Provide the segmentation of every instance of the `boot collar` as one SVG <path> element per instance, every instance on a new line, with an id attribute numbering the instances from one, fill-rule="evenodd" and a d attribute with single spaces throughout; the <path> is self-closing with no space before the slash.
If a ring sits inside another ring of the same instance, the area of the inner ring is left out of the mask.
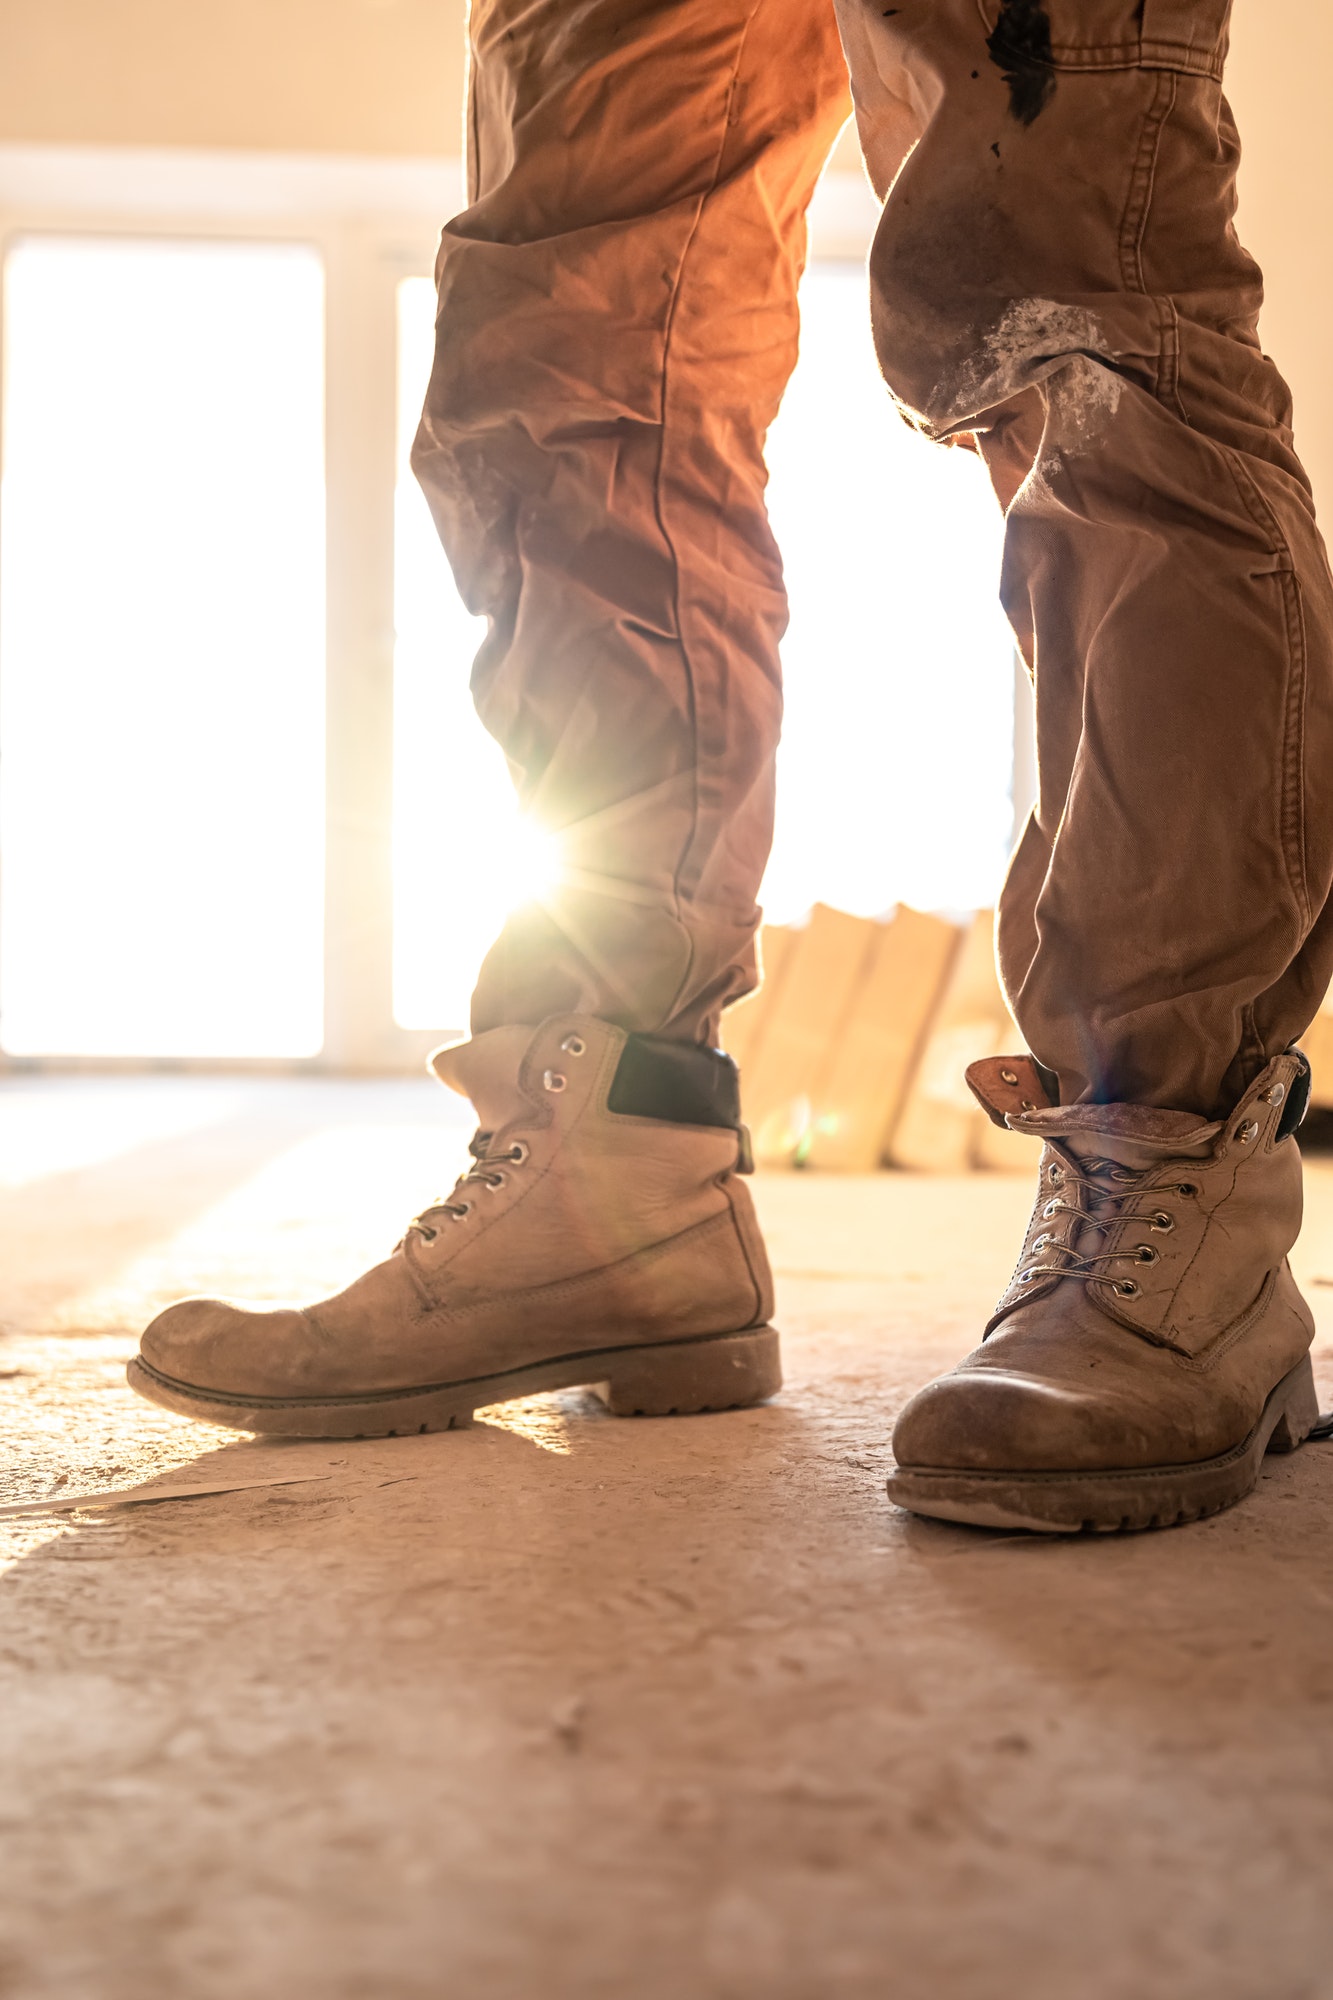
<path id="1" fill-rule="evenodd" d="M 1271 1143 L 1299 1123 L 1300 1094 L 1308 1089 L 1309 1066 L 1302 1052 L 1293 1048 L 1270 1061 L 1224 1120 L 1206 1120 L 1193 1113 L 1135 1104 L 1081 1104 L 1061 1107 L 1053 1102 L 1046 1086 L 1048 1075 L 1028 1056 L 991 1058 L 972 1064 L 965 1073 L 969 1088 L 996 1125 L 1063 1143 L 1077 1154 L 1106 1156 L 1140 1169 L 1165 1158 L 1224 1158 L 1233 1146 L 1252 1152 Z"/>

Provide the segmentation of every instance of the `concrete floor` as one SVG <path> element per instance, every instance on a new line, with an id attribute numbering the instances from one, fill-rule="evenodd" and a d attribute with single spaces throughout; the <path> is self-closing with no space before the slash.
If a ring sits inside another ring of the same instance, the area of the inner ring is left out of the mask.
<path id="1" fill-rule="evenodd" d="M 415 1207 L 451 1178 L 464 1125 L 430 1085 L 159 1079 L 11 1081 L 0 1088 L 0 1308 L 5 1500 L 92 1491 L 177 1473 L 193 1481 L 322 1475 L 217 1497 L 0 1520 L 0 1995 L 5 2000 L 539 2000 L 562 1995 L 620 2000 L 1328 2000 L 1333 1994 L 1333 1445 L 1270 1461 L 1257 1497 L 1209 1523 L 1149 1537 L 1050 1543 L 923 1524 L 892 1510 L 882 1490 L 892 1413 L 915 1385 L 964 1351 L 1008 1273 L 1028 1200 L 1027 1178 L 770 1177 L 757 1188 L 778 1264 L 789 1386 L 771 1408 L 695 1419 L 620 1423 L 578 1394 L 505 1407 L 463 1434 L 350 1445 L 257 1445 L 150 1410 L 123 1389 L 121 1366 L 142 1319 L 173 1294 L 206 1287 L 281 1298 L 334 1285 L 381 1251 Z M 1320 1318 L 1324 1390 L 1333 1390 L 1333 1166 L 1316 1162 L 1299 1265 Z"/>

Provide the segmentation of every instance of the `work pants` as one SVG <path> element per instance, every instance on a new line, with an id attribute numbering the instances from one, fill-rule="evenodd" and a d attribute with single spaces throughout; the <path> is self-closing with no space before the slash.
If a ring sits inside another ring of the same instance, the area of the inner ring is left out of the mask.
<path id="1" fill-rule="evenodd" d="M 1028 1047 L 1059 1076 L 1063 1102 L 1125 1100 L 1214 1114 L 1309 1023 L 1333 971 L 1333 593 L 1280 377 L 1256 341 L 1261 279 L 1232 229 L 1238 142 L 1220 85 L 1230 0 L 902 0 L 722 0 L 472 0 L 468 209 L 447 226 L 440 249 L 438 351 L 414 459 L 467 605 L 490 620 L 472 680 L 480 717 L 505 750 L 527 811 L 560 838 L 562 886 L 511 916 L 479 976 L 473 1031 L 580 1010 L 638 1031 L 715 1042 L 722 1008 L 755 986 L 756 896 L 770 844 L 785 596 L 764 506 L 763 442 L 795 359 L 806 208 L 852 94 L 869 175 L 885 206 L 870 258 L 872 327 L 887 387 L 910 423 L 983 455 L 1007 520 L 1001 594 L 1035 686 L 1040 796 L 1008 870 L 998 923 L 1001 974 Z M 940 741 L 884 744 L 885 782 L 902 758 L 948 756 Z M 893 630 L 894 578 L 886 557 L 881 645 Z"/>

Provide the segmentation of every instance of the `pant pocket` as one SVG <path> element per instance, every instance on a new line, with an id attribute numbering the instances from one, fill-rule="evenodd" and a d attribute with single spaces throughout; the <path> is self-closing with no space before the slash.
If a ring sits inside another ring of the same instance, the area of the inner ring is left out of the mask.
<path id="1" fill-rule="evenodd" d="M 1169 70 L 1221 80 L 1232 0 L 977 0 L 993 55 L 1064 72 L 1140 69 Z"/>
<path id="2" fill-rule="evenodd" d="M 1231 0 L 1142 0 L 1142 67 L 1169 69 L 1221 80 L 1227 45 Z"/>

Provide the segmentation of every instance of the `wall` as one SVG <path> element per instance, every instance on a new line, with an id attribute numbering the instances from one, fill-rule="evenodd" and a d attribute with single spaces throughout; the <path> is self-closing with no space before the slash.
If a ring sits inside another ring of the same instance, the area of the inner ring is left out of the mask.
<path id="1" fill-rule="evenodd" d="M 0 141 L 195 147 L 368 154 L 457 155 L 461 150 L 464 0 L 0 0 Z"/>
<path id="2" fill-rule="evenodd" d="M 1327 214 L 1333 193 L 1333 122 L 1329 115 L 1330 78 L 1333 74 L 1333 9 L 1326 0 L 1237 0 L 1227 87 L 1241 132 L 1244 154 L 1239 231 L 1266 271 L 1267 299 L 1261 327 L 1264 344 L 1287 376 L 1296 397 L 1296 437 L 1321 500 L 1326 534 L 1333 523 L 1333 373 L 1328 362 L 1333 321 L 1333 235 Z"/>

